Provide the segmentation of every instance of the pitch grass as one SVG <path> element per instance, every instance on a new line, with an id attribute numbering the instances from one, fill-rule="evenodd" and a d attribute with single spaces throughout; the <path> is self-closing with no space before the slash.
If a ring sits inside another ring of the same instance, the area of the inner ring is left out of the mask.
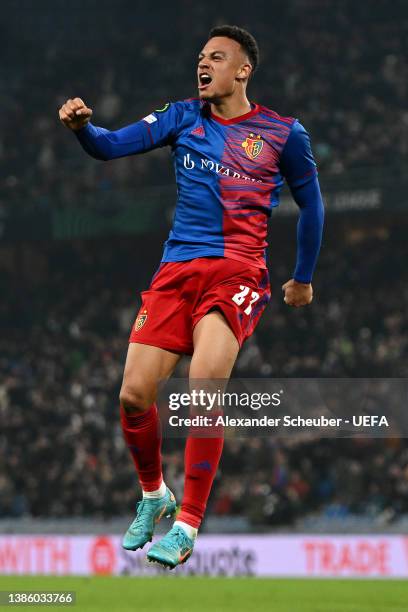
<path id="1" fill-rule="evenodd" d="M 93 577 L 87 578 L 59 577 L 14 577 L 0 576 L 0 591 L 33 591 L 76 591 L 77 602 L 75 606 L 23 606 L 27 610 L 46 610 L 55 609 L 76 612 L 200 612 L 398 612 L 406 612 L 408 608 L 408 581 L 319 580 L 236 578 L 163 577 L 140 578 L 126 577 Z"/>

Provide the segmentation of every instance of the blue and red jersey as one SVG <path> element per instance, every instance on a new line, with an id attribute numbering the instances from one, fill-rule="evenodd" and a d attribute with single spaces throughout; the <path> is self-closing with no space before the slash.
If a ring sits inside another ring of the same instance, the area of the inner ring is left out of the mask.
<path id="1" fill-rule="evenodd" d="M 139 121 L 116 131 L 110 131 L 90 124 L 75 133 L 84 149 L 94 157 L 106 160 L 144 152 L 166 145 L 170 146 L 173 154 L 177 186 L 177 201 L 172 229 L 164 246 L 163 262 L 185 261 L 201 257 L 220 256 L 265 269 L 267 222 L 273 208 L 279 205 L 279 195 L 285 178 L 301 211 L 298 227 L 298 256 L 294 277 L 301 282 L 310 282 L 320 246 L 323 218 L 323 209 L 315 164 L 307 132 L 295 118 L 281 116 L 264 106 L 252 104 L 252 110 L 244 115 L 227 120 L 213 114 L 209 105 L 197 98 L 168 104 Z"/>

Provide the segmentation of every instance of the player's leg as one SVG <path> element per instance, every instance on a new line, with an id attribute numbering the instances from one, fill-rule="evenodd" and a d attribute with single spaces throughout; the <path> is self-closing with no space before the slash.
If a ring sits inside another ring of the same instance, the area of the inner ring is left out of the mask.
<path id="1" fill-rule="evenodd" d="M 120 397 L 121 423 L 124 437 L 131 453 L 143 493 L 143 501 L 138 503 L 136 517 L 124 537 L 123 546 L 128 549 L 135 550 L 151 539 L 155 523 L 163 516 L 173 514 L 176 507 L 174 496 L 163 481 L 161 455 L 161 431 L 157 407 L 155 403 L 159 381 L 169 378 L 180 358 L 180 354 L 153 346 L 130 342 L 128 351 Z"/>
<path id="2" fill-rule="evenodd" d="M 194 342 L 194 352 L 191 363 L 189 375 L 192 386 L 212 392 L 221 388 L 229 378 L 240 348 L 237 340 L 231 328 L 221 312 L 215 310 L 204 316 L 195 327 L 193 338 Z M 212 485 L 217 470 L 223 447 L 223 431 L 219 428 L 212 431 L 205 428 L 201 430 L 194 429 L 187 439 L 185 450 L 185 480 L 184 495 L 178 520 L 187 523 L 197 530 L 202 520 Z M 215 381 L 215 386 L 210 381 Z"/>
<path id="3" fill-rule="evenodd" d="M 180 512 L 173 527 L 167 535 L 150 549 L 147 556 L 149 560 L 159 562 L 172 568 L 188 559 L 192 552 L 195 538 L 203 516 L 222 452 L 223 444 L 222 431 L 195 428 L 190 434 L 186 442 L 185 453 L 185 481 L 184 494 Z M 212 311 L 203 317 L 196 325 L 193 336 L 194 350 L 190 368 L 190 380 L 193 387 L 207 390 L 213 387 L 211 381 L 217 380 L 217 390 L 222 380 L 226 382 L 230 375 L 239 351 L 239 343 L 222 313 L 218 311 Z"/>
<path id="4" fill-rule="evenodd" d="M 161 380 L 166 380 L 172 373 L 181 357 L 180 353 L 162 349 L 155 346 L 134 342 L 130 342 L 129 346 L 124 371 L 123 381 L 120 392 L 120 401 L 126 414 L 135 415 L 145 412 L 152 404 L 156 399 L 158 382 Z"/>
<path id="5" fill-rule="evenodd" d="M 236 360 L 240 347 L 237 338 L 220 310 L 215 309 L 202 317 L 195 327 L 193 334 L 194 351 L 190 366 L 189 376 L 191 380 L 203 378 L 206 379 L 229 379 L 232 370 Z"/>

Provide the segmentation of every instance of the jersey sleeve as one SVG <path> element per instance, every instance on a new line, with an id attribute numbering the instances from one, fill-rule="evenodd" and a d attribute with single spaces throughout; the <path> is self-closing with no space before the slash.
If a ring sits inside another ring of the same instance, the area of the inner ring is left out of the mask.
<path id="1" fill-rule="evenodd" d="M 317 173 L 317 167 L 312 152 L 309 134 L 302 125 L 296 120 L 293 125 L 290 133 L 283 150 L 280 162 L 281 171 L 287 182 L 290 188 L 296 188 L 310 181 Z"/>
<path id="2" fill-rule="evenodd" d="M 312 279 L 314 270 L 316 265 L 321 245 L 324 221 L 324 207 L 319 184 L 318 178 L 315 174 L 311 180 L 297 187 L 291 187 L 292 194 L 299 208 L 299 217 L 297 227 L 297 256 L 295 269 L 292 277 L 297 281 L 303 283 L 310 283 Z"/>
<path id="3" fill-rule="evenodd" d="M 324 206 L 318 181 L 316 164 L 312 153 L 309 135 L 305 129 L 299 122 L 295 121 L 283 151 L 281 159 L 281 170 L 287 181 L 293 197 L 299 208 L 299 218 L 297 226 L 297 258 L 293 277 L 297 282 L 306 283 L 311 282 L 318 257 L 321 244 L 324 220 Z"/>
<path id="4" fill-rule="evenodd" d="M 107 160 L 147 152 L 153 149 L 170 144 L 175 137 L 182 119 L 184 108 L 182 103 L 167 103 L 162 109 L 153 112 L 139 121 L 117 130 L 113 131 L 88 123 L 83 129 L 74 132 L 84 150 L 95 159 Z"/>

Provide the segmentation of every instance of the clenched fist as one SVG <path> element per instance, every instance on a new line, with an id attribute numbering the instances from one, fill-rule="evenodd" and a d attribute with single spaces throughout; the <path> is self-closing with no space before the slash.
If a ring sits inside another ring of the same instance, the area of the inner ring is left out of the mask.
<path id="1" fill-rule="evenodd" d="M 300 307 L 311 303 L 313 298 L 313 291 L 311 283 L 300 283 L 293 279 L 291 279 L 282 286 L 282 289 L 284 293 L 284 302 L 288 305 L 296 307 Z"/>
<path id="2" fill-rule="evenodd" d="M 89 122 L 92 115 L 92 110 L 86 106 L 82 99 L 78 98 L 68 99 L 59 110 L 59 118 L 66 126 L 73 130 L 78 130 L 85 126 Z"/>

